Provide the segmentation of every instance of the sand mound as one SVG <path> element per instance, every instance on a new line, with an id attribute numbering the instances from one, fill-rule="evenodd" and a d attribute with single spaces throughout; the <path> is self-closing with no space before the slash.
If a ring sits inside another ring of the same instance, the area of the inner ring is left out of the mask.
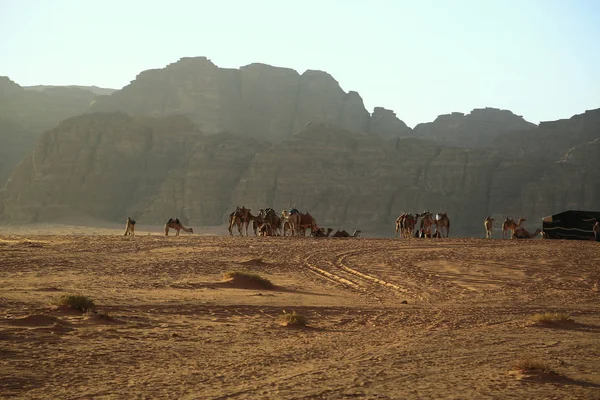
<path id="1" fill-rule="evenodd" d="M 545 382 L 549 383 L 554 382 L 563 382 L 569 379 L 554 372 L 548 371 L 532 370 L 524 371 L 519 370 L 515 371 L 511 371 L 507 374 L 513 376 L 516 380 L 528 382 Z"/>
<path id="2" fill-rule="evenodd" d="M 55 317 L 46 315 L 31 315 L 26 317 L 12 320 L 9 321 L 10 324 L 16 326 L 27 326 L 34 327 L 51 326 L 55 324 L 65 324 L 65 322 Z"/>

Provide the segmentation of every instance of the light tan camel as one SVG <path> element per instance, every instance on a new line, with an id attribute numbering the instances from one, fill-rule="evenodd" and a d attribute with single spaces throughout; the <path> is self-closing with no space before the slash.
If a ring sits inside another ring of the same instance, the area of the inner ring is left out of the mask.
<path id="1" fill-rule="evenodd" d="M 450 222 L 448 217 L 446 213 L 444 212 L 442 213 L 438 213 L 436 216 L 435 220 L 436 228 L 436 232 L 440 232 L 440 235 L 435 235 L 438 237 L 445 237 L 448 238 L 449 236 Z M 446 235 L 444 236 L 444 227 L 446 230 Z"/>
<path id="2" fill-rule="evenodd" d="M 421 214 L 417 216 L 421 218 L 420 227 L 420 236 L 425 234 L 425 237 L 431 237 L 433 236 L 431 231 L 432 227 L 435 223 L 434 218 L 432 213 L 428 211 L 425 211 Z"/>
<path id="3" fill-rule="evenodd" d="M 126 230 L 124 236 L 131 235 L 129 236 L 134 236 L 135 232 L 135 227 L 136 221 L 132 219 L 129 217 L 127 217 L 126 224 Z"/>
<path id="4" fill-rule="evenodd" d="M 488 216 L 484 221 L 484 225 L 486 232 L 486 238 L 492 238 L 492 234 L 493 222 L 496 220 L 490 217 L 492 216 Z"/>
<path id="5" fill-rule="evenodd" d="M 525 228 L 517 228 L 512 231 L 512 233 L 511 238 L 516 239 L 530 239 L 535 237 L 542 232 L 542 230 L 538 228 L 533 234 L 528 232 Z"/>
<path id="6" fill-rule="evenodd" d="M 412 233 L 414 230 L 418 216 L 418 213 L 416 217 L 410 214 L 403 213 L 396 219 L 395 223 L 396 227 L 394 237 L 395 239 L 399 233 L 399 238 L 408 237 L 412 237 Z"/>
<path id="7" fill-rule="evenodd" d="M 193 233 L 193 229 L 184 227 L 182 223 L 180 222 L 178 218 L 172 219 L 174 218 L 170 218 L 165 225 L 164 230 L 165 232 L 165 236 L 168 236 L 169 230 L 169 229 L 173 229 L 176 230 L 176 236 L 179 236 L 180 230 L 182 230 L 186 232 Z"/>
<path id="8" fill-rule="evenodd" d="M 357 230 L 351 235 L 346 231 L 345 230 L 339 231 L 341 230 L 337 230 L 331 237 L 359 237 L 361 230 Z"/>
<path id="9" fill-rule="evenodd" d="M 246 222 L 248 219 L 248 215 L 251 210 L 244 207 L 244 206 L 240 207 L 238 206 L 235 211 L 230 214 L 229 219 L 229 230 L 230 236 L 233 236 L 232 230 L 234 225 L 236 225 L 240 236 L 243 236 L 242 230 L 246 224 L 246 235 L 247 237 L 248 222 Z"/>
<path id="10" fill-rule="evenodd" d="M 519 218 L 518 223 L 515 223 L 513 219 L 507 218 L 506 219 L 502 225 L 503 239 L 506 238 L 506 232 L 510 230 L 511 232 L 511 237 L 513 231 L 521 227 L 522 223 L 526 221 L 527 220 L 523 218 Z"/>

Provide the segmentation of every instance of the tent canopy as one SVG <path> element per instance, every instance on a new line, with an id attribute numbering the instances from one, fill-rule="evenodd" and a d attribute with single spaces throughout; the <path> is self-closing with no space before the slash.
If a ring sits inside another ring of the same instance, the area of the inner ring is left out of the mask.
<path id="1" fill-rule="evenodd" d="M 553 239 L 565 239 L 588 240 L 593 239 L 593 226 L 596 220 L 600 222 L 600 212 L 590 211 L 582 211 L 570 210 L 542 218 L 543 228 L 546 238 Z"/>

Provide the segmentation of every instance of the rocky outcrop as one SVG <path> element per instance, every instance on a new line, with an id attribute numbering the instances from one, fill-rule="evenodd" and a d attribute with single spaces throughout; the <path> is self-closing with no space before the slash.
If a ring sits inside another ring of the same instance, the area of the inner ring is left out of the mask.
<path id="1" fill-rule="evenodd" d="M 513 132 L 525 135 L 530 132 L 535 130 L 536 125 L 528 122 L 509 111 L 492 108 L 474 109 L 467 115 L 457 112 L 438 116 L 434 122 L 417 124 L 412 133 L 415 137 L 433 140 L 441 144 L 464 147 L 491 147 L 498 138 Z"/>
<path id="2" fill-rule="evenodd" d="M 535 227 L 535 219 L 542 214 L 550 214 L 563 208 L 592 207 L 599 202 L 598 175 L 593 164 L 598 155 L 598 141 L 576 147 L 555 163 L 549 164 L 540 159 L 492 149 L 471 149 L 447 146 L 413 137 L 389 137 L 345 130 L 332 123 L 310 123 L 287 140 L 274 144 L 230 133 L 201 135 L 187 118 L 179 116 L 157 118 L 131 117 L 121 113 L 98 113 L 69 119 L 40 138 L 33 153 L 19 165 L 6 186 L 5 217 L 14 222 L 42 221 L 75 213 L 116 222 L 129 215 L 146 224 L 162 224 L 168 217 L 177 216 L 190 225 L 217 225 L 225 222 L 228 214 L 236 205 L 245 205 L 256 212 L 259 208 L 272 207 L 279 210 L 293 206 L 310 211 L 320 225 L 367 231 L 392 232 L 394 219 L 402 212 L 447 211 L 452 221 L 451 234 L 475 235 L 481 233 L 482 218 L 491 214 L 499 218 L 525 216 Z"/>
<path id="3" fill-rule="evenodd" d="M 143 71 L 129 85 L 109 96 L 102 96 L 90 107 L 90 112 L 105 111 L 121 111 L 134 115 L 158 116 L 173 115 L 184 115 L 194 122 L 203 133 L 212 134 L 224 131 L 273 142 L 280 142 L 289 138 L 309 123 L 331 123 L 349 131 L 381 133 L 390 136 L 402 136 L 408 128 L 391 111 L 381 116 L 380 109 L 376 109 L 375 122 L 370 124 L 371 117 L 365 108 L 361 97 L 355 92 L 346 93 L 332 76 L 322 71 L 308 70 L 301 75 L 294 70 L 256 63 L 236 69 L 221 69 L 205 57 L 182 59 L 162 69 Z"/>
<path id="4" fill-rule="evenodd" d="M 6 180 L 20 160 L 32 149 L 37 138 L 43 131 L 53 128 L 63 119 L 79 114 L 86 110 L 95 97 L 91 91 L 78 88 L 56 87 L 37 90 L 27 90 L 6 77 L 0 77 L 0 189 L 4 186 Z"/>
<path id="5" fill-rule="evenodd" d="M 76 117 L 65 121 L 56 128 L 45 133 L 40 137 L 32 153 L 21 162 L 6 185 L 5 193 L 4 214 L 14 221 L 28 222 L 57 219 L 80 214 L 111 221 L 119 220 L 133 208 L 140 208 L 151 200 L 164 182 L 169 172 L 185 162 L 186 150 L 199 134 L 191 122 L 183 117 L 169 117 L 161 119 L 131 117 L 121 113 L 102 113 Z"/>
<path id="6" fill-rule="evenodd" d="M 395 113 L 391 110 L 386 109 L 382 107 L 375 107 L 370 120 L 369 128 L 369 132 L 389 137 L 395 137 L 406 136 L 410 134 L 411 130 L 405 123 L 397 118 Z"/>

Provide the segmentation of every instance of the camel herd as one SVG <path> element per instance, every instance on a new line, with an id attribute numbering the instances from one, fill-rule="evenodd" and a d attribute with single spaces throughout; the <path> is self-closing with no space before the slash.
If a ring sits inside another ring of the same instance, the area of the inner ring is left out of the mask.
<path id="1" fill-rule="evenodd" d="M 396 228 L 394 238 L 398 237 L 402 238 L 415 236 L 421 238 L 449 237 L 450 224 L 450 220 L 445 212 L 434 215 L 430 211 L 425 211 L 421 214 L 416 213 L 415 215 L 403 213 L 395 220 Z M 417 232 L 414 233 L 415 228 L 419 219 L 420 219 L 420 226 Z M 433 226 L 435 226 L 435 230 L 433 230 Z"/>
<path id="2" fill-rule="evenodd" d="M 356 230 L 352 235 L 344 230 L 338 230 L 332 234 L 333 229 L 329 228 L 318 227 L 315 220 L 308 212 L 302 213 L 295 209 L 285 210 L 279 215 L 271 208 L 261 209 L 257 215 L 253 215 L 248 207 L 238 207 L 229 216 L 229 234 L 233 237 L 233 227 L 237 227 L 240 236 L 244 236 L 243 231 L 248 237 L 248 230 L 251 223 L 255 236 L 290 236 L 305 237 L 308 228 L 312 237 L 359 237 L 361 230 Z M 428 211 L 422 213 L 410 214 L 403 213 L 395 221 L 395 232 L 394 237 L 405 238 L 417 237 L 422 238 L 434 238 L 449 237 L 450 221 L 445 211 L 435 214 Z M 520 217 L 516 223 L 512 218 L 507 218 L 502 224 L 503 239 L 510 232 L 510 238 L 523 239 L 533 238 L 541 233 L 543 238 L 543 232 L 539 228 L 532 234 L 521 226 L 527 220 Z M 178 237 L 181 230 L 185 232 L 193 233 L 193 229 L 185 227 L 178 218 L 169 218 L 164 227 L 165 236 L 168 236 L 170 228 L 175 230 Z M 484 221 L 484 226 L 486 233 L 486 238 L 492 238 L 492 233 L 494 218 L 487 216 Z M 127 216 L 125 236 L 134 236 L 136 221 Z M 415 231 L 418 221 L 420 227 Z"/>
<path id="3" fill-rule="evenodd" d="M 238 207 L 229 216 L 229 234 L 233 237 L 233 228 L 236 227 L 240 235 L 244 237 L 243 230 L 248 237 L 248 230 L 251 222 L 255 236 L 288 236 L 306 237 L 306 229 L 310 229 L 311 236 L 316 237 L 358 237 L 361 231 L 357 230 L 351 235 L 344 230 L 339 230 L 331 235 L 333 229 L 329 228 L 318 227 L 315 220 L 308 212 L 302 213 L 293 207 L 291 210 L 283 210 L 279 216 L 273 208 L 260 209 L 258 215 L 253 215 L 250 209 L 244 206 Z"/>

